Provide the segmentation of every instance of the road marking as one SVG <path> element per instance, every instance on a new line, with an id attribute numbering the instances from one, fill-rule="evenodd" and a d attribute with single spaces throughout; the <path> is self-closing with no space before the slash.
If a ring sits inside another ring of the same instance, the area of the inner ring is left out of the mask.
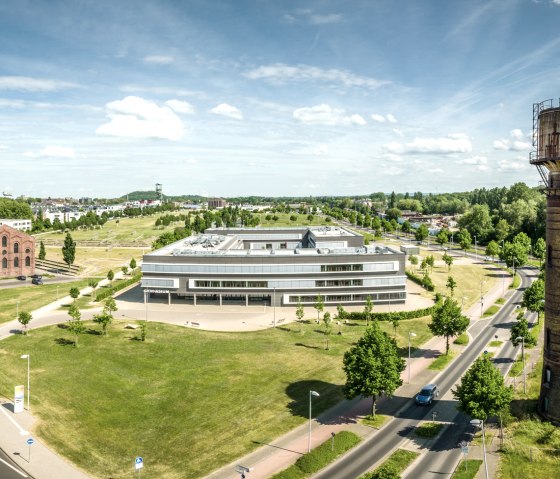
<path id="1" fill-rule="evenodd" d="M 13 424 L 17 427 L 20 432 L 21 435 L 28 435 L 29 433 L 20 426 L 8 413 L 5 409 L 5 408 L 0 406 L 0 409 Z"/>
<path id="2" fill-rule="evenodd" d="M 2 459 L 0 457 L 0 462 L 4 463 L 7 466 L 22 476 L 22 477 L 27 478 L 28 476 L 24 473 L 19 470 Z"/>

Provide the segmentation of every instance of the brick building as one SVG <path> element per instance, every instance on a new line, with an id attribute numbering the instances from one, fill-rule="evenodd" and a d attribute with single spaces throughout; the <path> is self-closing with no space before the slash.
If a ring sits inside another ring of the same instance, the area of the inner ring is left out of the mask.
<path id="1" fill-rule="evenodd" d="M 35 271 L 35 239 L 31 236 L 23 232 L 6 225 L 0 225 L 0 277 L 14 277 L 20 275 L 32 275 Z"/>

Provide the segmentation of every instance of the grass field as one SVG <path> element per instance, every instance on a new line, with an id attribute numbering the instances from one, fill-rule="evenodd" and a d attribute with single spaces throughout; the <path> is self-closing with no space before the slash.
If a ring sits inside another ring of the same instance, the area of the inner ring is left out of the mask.
<path id="1" fill-rule="evenodd" d="M 452 479 L 474 479 L 477 475 L 479 469 L 483 462 L 482 460 L 474 459 L 467 460 L 461 460 L 452 476 Z"/>
<path id="2" fill-rule="evenodd" d="M 73 282 L 56 284 L 44 284 L 40 286 L 29 285 L 16 288 L 0 289 L 0 303 L 2 306 L 0 309 L 0 323 L 2 323 L 16 318 L 17 303 L 19 303 L 19 311 L 26 311 L 30 312 L 51 303 L 57 299 L 57 285 L 60 298 L 69 294 L 69 290 L 73 287 L 83 288 L 88 285 L 88 279 L 84 278 Z"/>
<path id="3" fill-rule="evenodd" d="M 334 225 L 334 223 L 328 223 L 325 216 L 313 215 L 313 220 L 309 221 L 307 218 L 308 214 L 286 213 L 256 213 L 260 220 L 259 227 L 280 227 L 310 226 L 329 225 Z M 277 221 L 270 220 L 266 220 L 267 215 L 279 217 Z M 290 218 L 293 215 L 297 217 L 296 221 L 291 221 Z"/>
<path id="4" fill-rule="evenodd" d="M 4 367 L 0 380 L 0 393 L 10 396 L 14 385 L 24 381 L 26 370 L 19 357 L 22 351 L 30 351 L 34 358 L 32 372 L 32 407 L 40 420 L 37 434 L 64 456 L 97 477 L 129 477 L 131 460 L 140 454 L 149 466 L 143 472 L 144 478 L 197 478 L 271 440 L 308 419 L 308 390 L 313 389 L 322 395 L 314 401 L 314 415 L 342 400 L 343 373 L 341 367 L 341 355 L 363 334 L 364 325 L 346 325 L 343 335 L 331 335 L 329 351 L 325 350 L 322 328 L 311 322 L 304 325 L 303 335 L 299 333 L 299 325 L 289 325 L 266 331 L 250 333 L 216 333 L 191 330 L 150 322 L 147 342 L 133 340 L 137 332 L 122 329 L 123 323 L 113 324 L 107 337 L 90 334 L 81 336 L 78 348 L 60 345 L 72 337 L 60 327 L 41 328 L 28 337 L 14 336 L 0 342 L 0 353 Z M 426 320 L 410 320 L 416 332 L 427 329 Z M 399 343 L 406 344 L 406 339 L 399 335 Z M 98 325 L 88 324 L 94 331 L 99 329 Z M 381 324 L 392 332 L 391 324 Z"/>

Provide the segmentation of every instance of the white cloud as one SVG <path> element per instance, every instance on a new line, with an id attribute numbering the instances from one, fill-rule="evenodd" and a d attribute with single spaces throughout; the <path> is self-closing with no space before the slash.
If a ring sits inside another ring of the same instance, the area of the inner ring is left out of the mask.
<path id="1" fill-rule="evenodd" d="M 326 104 L 321 104 L 310 107 L 305 107 L 294 110 L 293 114 L 293 118 L 303 123 L 310 124 L 320 124 L 332 126 L 337 125 L 365 125 L 366 123 L 365 119 L 361 116 L 357 114 L 349 115 L 351 116 L 346 115 L 344 110 L 333 108 Z"/>
<path id="2" fill-rule="evenodd" d="M 320 145 L 315 149 L 313 154 L 316 156 L 322 156 L 326 154 L 328 150 L 326 146 L 324 145 Z"/>
<path id="3" fill-rule="evenodd" d="M 278 83 L 282 83 L 288 81 L 321 81 L 321 82 L 341 84 L 346 87 L 359 87 L 374 90 L 391 82 L 383 81 L 368 77 L 359 76 L 345 70 L 329 69 L 328 70 L 303 64 L 293 66 L 280 63 L 275 64 L 265 65 L 244 73 L 247 78 L 255 80 L 259 79 L 263 79 Z"/>
<path id="4" fill-rule="evenodd" d="M 243 120 L 243 116 L 240 110 L 235 107 L 228 104 L 223 103 L 218 105 L 210 110 L 210 112 L 215 114 L 220 115 L 239 120 Z"/>
<path id="5" fill-rule="evenodd" d="M 528 135 L 523 134 L 522 130 L 518 129 L 513 129 L 510 132 L 511 141 L 510 139 L 498 139 L 493 141 L 493 145 L 494 149 L 500 150 L 519 151 L 528 151 L 531 147 L 531 143 L 527 141 Z"/>
<path id="6" fill-rule="evenodd" d="M 388 122 L 392 123 L 396 123 L 397 121 L 393 114 L 387 114 L 386 117 Z"/>
<path id="7" fill-rule="evenodd" d="M 477 171 L 484 171 L 488 170 L 488 160 L 486 157 L 482 156 L 475 155 L 475 156 L 457 161 L 458 164 L 462 164 L 471 165 L 475 166 Z"/>
<path id="8" fill-rule="evenodd" d="M 386 122 L 385 117 L 379 114 L 372 114 L 371 117 L 374 121 L 381 123 Z"/>
<path id="9" fill-rule="evenodd" d="M 443 169 L 436 167 L 434 168 L 430 168 L 426 170 L 430 173 L 443 173 L 444 171 Z"/>
<path id="10" fill-rule="evenodd" d="M 512 131 L 511 129 L 510 135 L 513 139 L 518 140 L 524 140 L 525 138 L 522 132 L 522 130 L 518 129 L 513 129 Z"/>
<path id="11" fill-rule="evenodd" d="M 397 176 L 401 175 L 404 171 L 404 169 L 399 167 L 389 166 L 391 167 L 385 168 L 383 170 L 379 172 L 381 173 L 390 176 Z"/>
<path id="12" fill-rule="evenodd" d="M 17 76 L 0 76 L 0 90 L 32 91 L 54 91 L 69 88 L 77 88 L 79 85 L 69 82 L 57 80 L 36 78 Z"/>
<path id="13" fill-rule="evenodd" d="M 28 152 L 24 153 L 24 157 L 35 158 L 75 158 L 75 150 L 72 148 L 55 145 L 49 145 L 44 148 L 38 152 Z"/>
<path id="14" fill-rule="evenodd" d="M 0 150 L 7 150 L 8 148 L 8 146 L 3 144 L 0 144 Z"/>
<path id="15" fill-rule="evenodd" d="M 508 144 L 510 140 L 504 139 L 493 140 L 493 148 L 497 150 L 508 150 L 509 148 Z"/>
<path id="16" fill-rule="evenodd" d="M 171 108 L 178 113 L 191 114 L 195 114 L 195 109 L 189 102 L 173 99 L 165 102 L 165 104 Z"/>
<path id="17" fill-rule="evenodd" d="M 437 154 L 460 153 L 466 153 L 472 151 L 472 144 L 466 135 L 460 135 L 452 135 L 442 138 L 416 138 L 411 142 L 404 144 L 396 142 L 391 142 L 384 145 L 385 149 L 393 153 L 428 153 Z"/>
<path id="18" fill-rule="evenodd" d="M 162 65 L 170 64 L 174 62 L 174 58 L 170 56 L 159 56 L 156 55 L 152 56 L 147 56 L 143 57 L 143 62 L 147 64 L 151 64 Z"/>
<path id="19" fill-rule="evenodd" d="M 299 9 L 294 12 L 283 14 L 283 20 L 290 24 L 301 23 L 305 23 L 313 25 L 321 25 L 339 23 L 343 18 L 342 14 L 330 13 L 332 14 L 318 14 L 309 9 Z"/>
<path id="20" fill-rule="evenodd" d="M 392 131 L 396 134 L 402 137 L 403 135 L 404 137 L 404 134 L 402 130 L 396 128 L 395 127 Z"/>
<path id="21" fill-rule="evenodd" d="M 530 168 L 528 162 L 526 159 L 520 159 L 518 158 L 516 159 L 501 160 L 498 165 L 499 170 L 504 171 L 518 171 Z"/>
<path id="22" fill-rule="evenodd" d="M 183 137 L 185 130 L 185 126 L 171 108 L 166 106 L 162 107 L 151 101 L 135 96 L 128 96 L 123 99 L 106 104 L 105 109 L 110 121 L 100 126 L 96 131 L 97 135 L 136 138 L 148 138 L 167 139 L 175 141 Z"/>
<path id="23" fill-rule="evenodd" d="M 402 162 L 403 160 L 401 156 L 392 153 L 388 153 L 384 155 L 384 159 L 385 159 L 392 162 Z"/>
<path id="24" fill-rule="evenodd" d="M 312 14 L 309 18 L 311 24 L 319 25 L 326 24 L 337 23 L 342 20 L 342 14 L 327 14 L 323 15 L 317 14 Z"/>

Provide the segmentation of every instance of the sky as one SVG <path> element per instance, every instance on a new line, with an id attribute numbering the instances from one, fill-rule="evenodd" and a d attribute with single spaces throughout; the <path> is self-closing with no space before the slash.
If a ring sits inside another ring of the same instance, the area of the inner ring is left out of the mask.
<path id="1" fill-rule="evenodd" d="M 521 181 L 535 187 L 541 177 L 527 161 L 531 147 L 533 103 L 560 98 L 560 0 L 300 0 L 109 0 L 1 0 L 0 5 L 0 188 L 16 196 L 116 197 L 137 190 L 153 190 L 159 182 L 167 195 L 194 194 L 208 196 L 283 196 L 360 195 L 380 191 L 443 193 L 506 186 Z"/>

